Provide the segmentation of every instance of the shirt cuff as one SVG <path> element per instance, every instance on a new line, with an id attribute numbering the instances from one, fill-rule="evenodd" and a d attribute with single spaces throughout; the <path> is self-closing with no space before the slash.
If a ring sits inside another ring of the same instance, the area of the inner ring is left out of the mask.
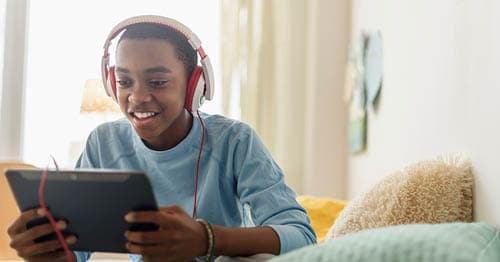
<path id="1" fill-rule="evenodd" d="M 277 233 L 280 240 L 280 255 L 296 249 L 309 245 L 315 244 L 315 236 L 309 236 L 299 228 L 289 225 L 265 225 L 270 227 Z"/>

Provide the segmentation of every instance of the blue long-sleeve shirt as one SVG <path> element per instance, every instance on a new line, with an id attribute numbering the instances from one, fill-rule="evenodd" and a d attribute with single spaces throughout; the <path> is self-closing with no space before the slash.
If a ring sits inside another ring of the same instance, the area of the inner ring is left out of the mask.
<path id="1" fill-rule="evenodd" d="M 230 227 L 260 226 L 264 225 L 272 227 L 280 238 L 280 252 L 284 253 L 297 248 L 316 243 L 316 237 L 306 212 L 295 200 L 296 195 L 284 182 L 283 173 L 252 128 L 241 122 L 229 119 L 222 116 L 201 114 L 206 128 L 206 134 L 201 157 L 198 188 L 197 217 L 203 218 L 213 224 Z M 188 136 L 172 149 L 161 151 L 150 150 L 136 133 L 128 120 L 124 119 L 100 125 L 89 136 L 84 150 L 77 163 L 76 168 L 111 168 L 143 171 L 149 176 L 157 202 L 159 206 L 179 205 L 190 215 L 193 209 L 194 184 L 195 168 L 201 141 L 202 129 L 199 120 L 193 116 L 193 124 Z M 78 261 L 86 261 L 90 256 L 91 252 L 75 252 Z M 141 261 L 140 256 L 130 255 L 132 261 Z"/>

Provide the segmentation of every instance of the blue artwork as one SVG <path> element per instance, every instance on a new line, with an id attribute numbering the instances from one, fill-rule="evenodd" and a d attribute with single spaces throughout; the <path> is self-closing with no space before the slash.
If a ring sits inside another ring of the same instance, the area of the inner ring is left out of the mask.
<path id="1" fill-rule="evenodd" d="M 351 47 L 347 69 L 348 75 L 346 77 L 346 90 L 349 103 L 348 130 L 348 138 L 349 152 L 354 153 L 358 153 L 364 151 L 366 147 L 366 94 L 364 84 L 364 57 L 366 38 L 364 34 L 360 34 L 355 40 Z"/>
<path id="2" fill-rule="evenodd" d="M 350 48 L 349 58 L 346 70 L 345 97 L 346 101 L 349 102 L 348 131 L 348 144 L 350 153 L 358 153 L 362 152 L 366 149 L 367 137 L 367 112 L 368 106 L 376 107 L 381 88 L 383 76 L 382 45 L 382 40 L 381 33 L 377 31 L 369 34 L 361 33 L 357 36 Z"/>
<path id="3" fill-rule="evenodd" d="M 365 85 L 367 96 L 367 101 L 368 105 L 374 105 L 378 97 L 382 83 L 383 74 L 382 45 L 382 40 L 381 33 L 378 31 L 373 33 L 368 36 L 366 48 L 365 53 L 364 65 L 365 71 Z"/>

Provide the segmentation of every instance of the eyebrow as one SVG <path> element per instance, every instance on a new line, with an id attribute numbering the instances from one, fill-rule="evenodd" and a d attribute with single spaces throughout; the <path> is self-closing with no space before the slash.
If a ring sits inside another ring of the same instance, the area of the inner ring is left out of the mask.
<path id="1" fill-rule="evenodd" d="M 117 72 L 128 73 L 130 72 L 128 69 L 120 67 L 116 67 L 115 71 Z"/>
<path id="2" fill-rule="evenodd" d="M 151 74 L 152 73 L 171 73 L 172 71 L 168 68 L 161 66 L 157 66 L 159 67 L 154 67 L 145 69 L 144 72 L 147 73 Z M 130 73 L 130 71 L 128 69 L 120 67 L 116 67 L 115 71 L 117 72 L 126 73 Z"/>
<path id="3" fill-rule="evenodd" d="M 144 70 L 145 73 L 171 73 L 172 71 L 168 68 L 161 66 L 157 66 L 159 67 L 155 67 L 149 68 Z"/>

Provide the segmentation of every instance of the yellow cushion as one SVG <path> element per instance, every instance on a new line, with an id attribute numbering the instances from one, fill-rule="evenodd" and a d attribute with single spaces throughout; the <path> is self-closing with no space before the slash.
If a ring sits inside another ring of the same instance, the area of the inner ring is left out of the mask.
<path id="1" fill-rule="evenodd" d="M 298 196 L 297 200 L 306 210 L 311 220 L 311 224 L 317 236 L 318 244 L 324 241 L 325 236 L 329 229 L 333 224 L 340 213 L 343 210 L 347 203 L 344 201 L 324 197 L 302 196 Z"/>

